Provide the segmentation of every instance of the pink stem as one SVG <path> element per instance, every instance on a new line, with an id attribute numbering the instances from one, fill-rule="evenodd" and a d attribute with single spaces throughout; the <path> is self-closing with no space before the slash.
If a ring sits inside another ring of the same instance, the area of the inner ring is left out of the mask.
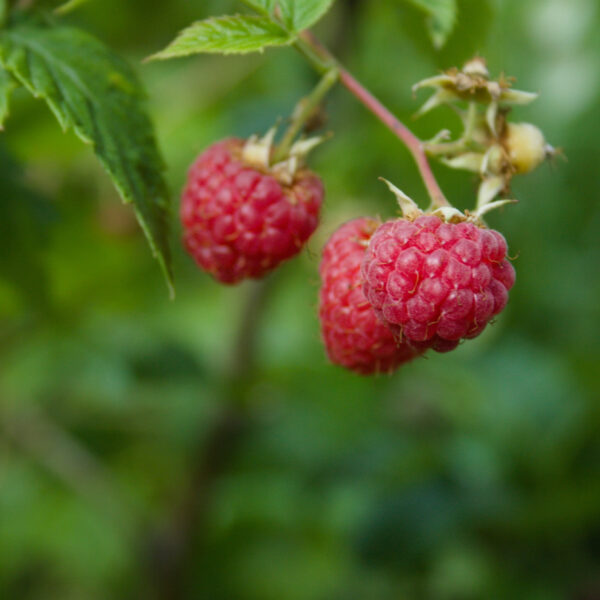
<path id="1" fill-rule="evenodd" d="M 366 89 L 345 69 L 340 69 L 340 79 L 344 86 L 392 131 L 401 139 L 413 156 L 424 182 L 433 202 L 436 206 L 450 206 L 437 182 L 423 148 L 420 140 L 374 96 Z"/>
<path id="2" fill-rule="evenodd" d="M 450 205 L 443 193 L 434 175 L 420 140 L 372 94 L 345 69 L 341 67 L 330 53 L 310 32 L 306 31 L 301 35 L 301 39 L 309 45 L 311 49 L 318 54 L 329 63 L 335 64 L 339 72 L 340 81 L 352 94 L 402 141 L 411 153 L 416 163 L 426 187 L 434 205 L 438 207 Z"/>

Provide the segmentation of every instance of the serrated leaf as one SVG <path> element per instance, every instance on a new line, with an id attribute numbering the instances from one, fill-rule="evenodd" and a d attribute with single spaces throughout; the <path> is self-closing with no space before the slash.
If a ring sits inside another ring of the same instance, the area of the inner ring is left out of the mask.
<path id="1" fill-rule="evenodd" d="M 429 33 L 435 47 L 439 49 L 444 45 L 455 27 L 458 9 L 456 0 L 409 0 L 409 2 L 426 13 L 428 17 L 427 22 Z"/>
<path id="2" fill-rule="evenodd" d="M 278 4 L 281 11 L 281 15 L 284 23 L 289 29 L 295 32 L 299 32 L 310 27 L 323 17 L 333 4 L 334 0 L 278 0 Z"/>
<path id="3" fill-rule="evenodd" d="M 163 174 L 164 166 L 155 141 L 152 125 L 145 111 L 145 93 L 129 65 L 100 42 L 83 31 L 68 27 L 48 27 L 27 22 L 0 32 L 0 62 L 16 79 L 36 97 L 44 99 L 63 128 L 72 128 L 83 141 L 92 145 L 97 156 L 109 174 L 124 201 L 133 204 L 139 222 L 172 290 L 172 279 L 168 239 L 169 197 Z"/>
<path id="4" fill-rule="evenodd" d="M 9 104 L 11 93 L 17 86 L 17 85 L 13 77 L 6 71 L 0 68 L 0 130 L 2 130 L 6 119 L 9 113 Z"/>
<path id="5" fill-rule="evenodd" d="M 167 48 L 151 57 L 151 59 L 165 59 L 203 53 L 240 54 L 261 51 L 266 47 L 284 45 L 293 42 L 293 37 L 280 26 L 266 17 L 255 16 L 235 15 L 207 19 L 193 24 L 182 32 Z"/>
<path id="6" fill-rule="evenodd" d="M 275 7 L 277 3 L 277 0 L 242 0 L 246 5 L 252 8 L 265 16 L 269 16 L 273 14 Z"/>

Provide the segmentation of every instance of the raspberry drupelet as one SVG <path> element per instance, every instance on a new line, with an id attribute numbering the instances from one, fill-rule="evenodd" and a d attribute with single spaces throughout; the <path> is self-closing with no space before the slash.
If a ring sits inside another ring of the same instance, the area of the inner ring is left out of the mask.
<path id="1" fill-rule="evenodd" d="M 288 178 L 282 177 L 266 168 L 260 168 L 244 158 L 245 140 L 232 138 L 216 143 L 200 155 L 190 170 L 181 205 L 181 217 L 184 233 L 184 245 L 200 267 L 224 284 L 235 284 L 246 278 L 259 279 L 285 260 L 298 254 L 317 226 L 324 193 L 321 179 L 303 167 Z"/>
<path id="2" fill-rule="evenodd" d="M 396 342 L 393 335 L 378 319 L 362 291 L 361 265 L 369 239 L 380 223 L 374 219 L 358 218 L 341 226 L 330 238 L 324 248 L 320 269 L 322 284 L 319 296 L 319 313 L 322 336 L 328 356 L 333 363 L 363 375 L 384 372 L 388 373 L 412 359 L 419 353 L 406 344 Z"/>
<path id="3" fill-rule="evenodd" d="M 508 292 L 515 282 L 515 271 L 506 257 L 507 245 L 503 236 L 496 231 L 483 228 L 472 222 L 444 222 L 443 218 L 433 215 L 421 215 L 413 220 L 404 218 L 386 222 L 373 234 L 362 265 L 365 294 L 378 316 L 394 333 L 397 338 L 421 349 L 431 348 L 439 352 L 451 351 L 464 339 L 474 338 L 482 332 L 490 320 L 504 309 L 508 299 Z"/>

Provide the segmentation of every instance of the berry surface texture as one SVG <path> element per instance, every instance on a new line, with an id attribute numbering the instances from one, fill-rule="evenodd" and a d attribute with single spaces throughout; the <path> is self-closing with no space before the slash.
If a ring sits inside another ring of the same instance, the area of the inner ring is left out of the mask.
<path id="1" fill-rule="evenodd" d="M 320 269 L 322 284 L 319 296 L 319 314 L 322 336 L 329 359 L 334 363 L 360 374 L 388 373 L 414 358 L 419 353 L 406 344 L 397 342 L 392 333 L 377 317 L 373 309 L 362 292 L 361 264 L 370 238 L 380 223 L 371 218 L 357 218 L 341 226 L 331 237 L 324 248 Z"/>
<path id="2" fill-rule="evenodd" d="M 298 254 L 317 226 L 324 193 L 321 179 L 306 169 L 299 170 L 290 182 L 278 178 L 267 169 L 262 169 L 245 161 L 243 155 L 244 140 L 232 138 L 215 144 L 202 153 L 190 169 L 181 204 L 184 245 L 200 267 L 225 284 L 235 284 L 246 278 L 259 279 L 282 262 Z"/>
<path id="3" fill-rule="evenodd" d="M 422 215 L 414 220 L 400 219 L 383 223 L 372 236 L 362 264 L 363 287 L 365 295 L 379 317 L 394 333 L 397 339 L 422 350 L 430 348 L 442 353 L 454 349 L 462 339 L 474 338 L 482 332 L 491 319 L 503 310 L 508 300 L 508 293 L 515 281 L 515 272 L 507 257 L 507 246 L 504 237 L 496 231 L 484 228 L 470 222 L 448 223 L 433 215 Z"/>

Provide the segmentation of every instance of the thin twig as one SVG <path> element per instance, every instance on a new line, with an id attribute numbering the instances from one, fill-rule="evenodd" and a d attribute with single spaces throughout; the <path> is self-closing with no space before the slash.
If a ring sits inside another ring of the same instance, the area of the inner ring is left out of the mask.
<path id="1" fill-rule="evenodd" d="M 435 206 L 450 206 L 437 182 L 430 165 L 422 142 L 394 115 L 346 69 L 342 67 L 334 57 L 309 31 L 304 31 L 294 46 L 309 60 L 319 72 L 337 65 L 341 83 L 369 110 L 395 134 L 405 145 L 413 156 L 432 201 Z"/>
<path id="2" fill-rule="evenodd" d="M 325 73 L 317 85 L 310 94 L 300 100 L 295 109 L 290 126 L 284 135 L 273 156 L 273 163 L 276 163 L 286 158 L 298 135 L 317 108 L 323 101 L 325 97 L 338 80 L 338 73 L 336 68 L 332 68 Z"/>

